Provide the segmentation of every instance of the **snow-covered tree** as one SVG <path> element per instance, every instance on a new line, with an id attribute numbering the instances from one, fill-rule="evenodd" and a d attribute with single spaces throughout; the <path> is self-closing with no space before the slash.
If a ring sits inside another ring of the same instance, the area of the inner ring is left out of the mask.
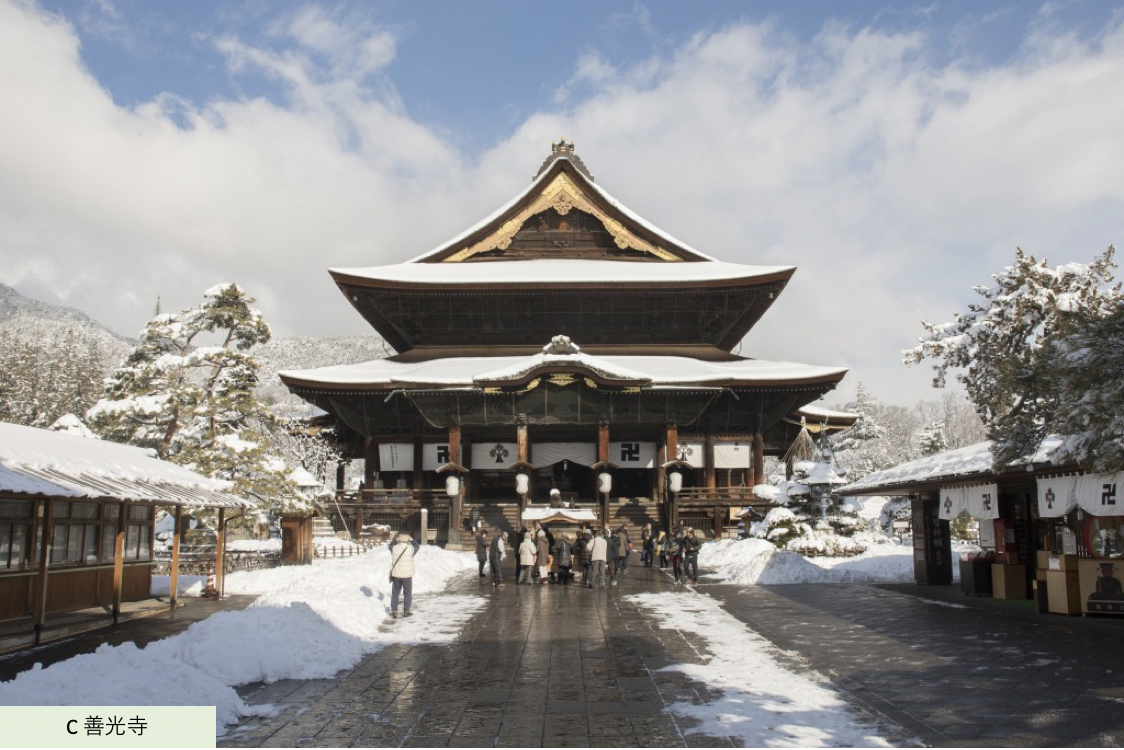
<path id="1" fill-rule="evenodd" d="M 878 404 L 867 391 L 863 383 L 859 381 L 855 399 L 846 405 L 845 410 L 858 415 L 858 419 L 852 427 L 837 434 L 831 439 L 831 447 L 836 464 L 847 472 L 848 477 L 852 480 L 857 480 L 874 471 L 887 467 L 895 463 L 886 440 L 886 430 L 877 421 Z"/>
<path id="2" fill-rule="evenodd" d="M 931 422 L 923 428 L 918 438 L 918 447 L 922 456 L 930 456 L 948 449 L 949 445 L 944 433 L 944 428 L 942 423 L 938 422 Z"/>
<path id="3" fill-rule="evenodd" d="M 1117 356 L 1105 339 L 1118 325 L 1122 304 L 1119 285 L 1112 285 L 1113 247 L 1088 264 L 1070 263 L 1053 268 L 1018 249 L 1015 264 L 992 276 L 996 284 L 974 289 L 985 301 L 969 305 L 968 311 L 941 325 L 922 321 L 927 333 L 916 348 L 903 352 L 906 365 L 934 359 L 934 386 L 943 387 L 949 370 L 955 370 L 994 444 L 996 464 L 1007 464 L 1034 451 L 1046 435 L 1056 432 L 1071 436 L 1056 457 L 1077 460 L 1096 470 L 1124 469 L 1124 445 L 1118 416 L 1120 400 L 1114 389 L 1119 379 Z"/>
<path id="4" fill-rule="evenodd" d="M 264 425 L 273 418 L 252 391 L 257 383 L 257 363 L 248 350 L 270 339 L 270 329 L 243 290 L 234 284 L 222 284 L 204 292 L 204 302 L 180 313 L 156 315 L 141 334 L 139 342 L 120 367 L 105 381 L 105 396 L 86 413 L 91 427 L 105 438 L 155 449 L 159 456 L 213 477 L 233 482 L 232 491 L 266 504 L 285 506 L 294 497 L 286 465 L 268 452 Z"/>

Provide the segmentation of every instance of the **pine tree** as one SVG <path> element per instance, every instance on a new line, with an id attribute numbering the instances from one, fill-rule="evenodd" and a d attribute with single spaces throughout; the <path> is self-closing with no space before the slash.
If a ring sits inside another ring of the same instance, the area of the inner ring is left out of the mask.
<path id="1" fill-rule="evenodd" d="M 945 434 L 942 422 L 932 422 L 921 430 L 918 441 L 919 449 L 923 456 L 930 456 L 947 450 L 949 446 Z"/>
<path id="2" fill-rule="evenodd" d="M 248 350 L 269 340 L 270 329 L 239 286 L 224 283 L 205 292 L 203 303 L 180 313 L 158 315 L 146 325 L 139 342 L 120 367 L 106 380 L 104 397 L 86 414 L 91 426 L 105 438 L 155 449 L 159 457 L 187 466 L 206 475 L 233 482 L 233 492 L 266 504 L 285 506 L 294 498 L 284 462 L 269 454 L 264 425 L 273 419 L 252 391 L 257 383 L 257 363 Z"/>
<path id="3" fill-rule="evenodd" d="M 1071 263 L 1053 268 L 1018 250 L 1015 264 L 994 275 L 995 285 L 974 290 L 986 301 L 969 305 L 968 312 L 956 315 L 954 321 L 940 325 L 922 321 L 927 333 L 916 348 L 903 352 L 905 365 L 915 364 L 927 358 L 934 360 L 934 386 L 943 387 L 950 368 L 963 385 L 987 429 L 997 466 L 1005 466 L 1034 452 L 1051 432 L 1069 437 L 1055 458 L 1080 461 L 1099 471 L 1124 468 L 1124 449 L 1119 418 L 1119 361 L 1112 340 L 1119 335 L 1122 300 L 1119 285 L 1112 285 L 1113 246 L 1088 264 Z"/>
<path id="4" fill-rule="evenodd" d="M 831 441 L 832 448 L 836 463 L 847 472 L 848 477 L 854 481 L 874 471 L 884 468 L 895 463 L 891 456 L 885 437 L 886 431 L 877 421 L 877 403 L 867 391 L 863 383 L 858 382 L 855 399 L 846 405 L 846 411 L 857 414 L 858 418 L 852 427 L 837 434 Z"/>

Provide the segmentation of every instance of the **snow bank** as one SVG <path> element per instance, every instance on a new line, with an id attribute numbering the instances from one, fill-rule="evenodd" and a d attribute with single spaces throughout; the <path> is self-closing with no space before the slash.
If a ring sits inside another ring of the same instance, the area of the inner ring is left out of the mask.
<path id="1" fill-rule="evenodd" d="M 227 594 L 260 594 L 252 606 L 244 611 L 218 613 L 177 635 L 140 649 L 131 643 L 115 647 L 101 646 L 95 653 L 66 660 L 43 669 L 37 667 L 0 684 L 0 705 L 86 705 L 93 694 L 105 705 L 216 705 L 218 733 L 242 716 L 261 714 L 265 709 L 247 706 L 231 687 L 251 682 L 329 677 L 389 643 L 448 642 L 455 638 L 466 620 L 483 606 L 483 597 L 439 595 L 451 577 L 476 566 L 474 555 L 425 546 L 419 551 L 413 589 L 415 617 L 391 624 L 388 616 L 390 555 L 386 548 L 351 558 L 228 575 L 225 586 Z"/>
<path id="2" fill-rule="evenodd" d="M 838 558 L 825 557 L 805 558 L 797 553 L 778 549 L 771 543 L 761 539 L 750 538 L 743 540 L 720 540 L 704 544 L 700 550 L 699 565 L 721 581 L 741 585 L 769 585 L 807 583 L 875 583 L 912 582 L 914 578 L 912 547 L 890 543 L 871 546 L 861 555 Z"/>
<path id="3" fill-rule="evenodd" d="M 628 599 L 650 611 L 662 628 L 676 629 L 710 653 L 703 664 L 676 664 L 663 669 L 677 671 L 723 693 L 721 698 L 701 704 L 682 702 L 669 705 L 672 712 L 700 721 L 700 725 L 687 731 L 691 734 L 699 733 L 740 738 L 742 747 L 889 746 L 878 726 L 854 713 L 823 676 L 806 669 L 797 672 L 781 666 L 776 657 L 779 652 L 771 643 L 721 608 L 711 597 L 696 593 L 627 596 Z M 750 540 L 756 546 L 766 542 Z"/>

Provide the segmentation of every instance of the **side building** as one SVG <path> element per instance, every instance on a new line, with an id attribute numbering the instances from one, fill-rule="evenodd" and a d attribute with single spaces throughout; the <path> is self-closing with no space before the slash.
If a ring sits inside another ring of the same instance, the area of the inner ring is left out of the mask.
<path id="1" fill-rule="evenodd" d="M 601 524 L 636 528 L 648 521 L 666 527 L 682 522 L 714 536 L 733 524 L 733 514 L 753 501 L 752 486 L 764 482 L 764 455 L 781 455 L 800 429 L 801 409 L 834 388 L 846 373 L 844 368 L 756 360 L 731 353 L 782 292 L 796 268 L 789 266 L 756 266 L 721 262 L 694 249 L 640 218 L 598 185 L 569 142 L 557 143 L 528 188 L 480 223 L 432 251 L 403 264 L 329 271 L 347 300 L 398 353 L 362 364 L 279 373 L 287 387 L 334 418 L 353 454 L 365 460 L 365 477 L 360 491 L 341 493 L 340 509 L 353 529 L 371 522 L 411 525 L 424 508 L 439 541 L 455 545 L 474 522 L 514 529 L 528 504 L 549 502 L 550 490 L 559 490 L 562 503 L 594 509 Z"/>

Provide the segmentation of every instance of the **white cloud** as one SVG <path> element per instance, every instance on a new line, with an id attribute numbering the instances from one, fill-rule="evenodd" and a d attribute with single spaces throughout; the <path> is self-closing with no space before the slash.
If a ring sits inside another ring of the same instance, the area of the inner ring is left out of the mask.
<path id="1" fill-rule="evenodd" d="M 0 132 L 0 280 L 28 293 L 78 306 L 126 334 L 137 331 L 162 293 L 166 308 L 192 305 L 202 290 L 219 281 L 236 281 L 254 295 L 280 333 L 323 334 L 361 331 L 365 326 L 332 286 L 325 268 L 399 261 L 420 254 L 479 219 L 524 185 L 554 139 L 570 136 L 600 183 L 635 210 L 695 246 L 726 261 L 800 266 L 794 281 L 747 340 L 742 354 L 853 367 L 840 401 L 860 378 L 883 400 L 907 402 L 929 394 L 927 368 L 903 369 L 898 354 L 920 335 L 919 318 L 946 320 L 972 297 L 970 288 L 1011 260 L 1015 245 L 1056 262 L 1089 258 L 1119 236 L 1124 188 L 1114 170 L 1124 154 L 1124 33 L 1118 23 L 1091 41 L 1039 25 L 1016 60 L 1004 66 L 934 63 L 933 42 L 922 33 L 888 33 L 829 24 L 809 43 L 801 43 L 773 24 L 742 23 L 705 33 L 632 66 L 615 65 L 593 48 L 575 54 L 569 95 L 545 105 L 494 148 L 474 159 L 405 112 L 387 72 L 398 43 L 392 31 L 307 9 L 277 23 L 270 48 L 231 35 L 214 41 L 234 71 L 269 75 L 284 86 L 286 101 L 217 99 L 195 104 L 170 93 L 134 108 L 119 107 L 82 65 L 76 33 L 63 22 L 24 6 L 0 2 L 0 84 L 5 110 Z"/>

